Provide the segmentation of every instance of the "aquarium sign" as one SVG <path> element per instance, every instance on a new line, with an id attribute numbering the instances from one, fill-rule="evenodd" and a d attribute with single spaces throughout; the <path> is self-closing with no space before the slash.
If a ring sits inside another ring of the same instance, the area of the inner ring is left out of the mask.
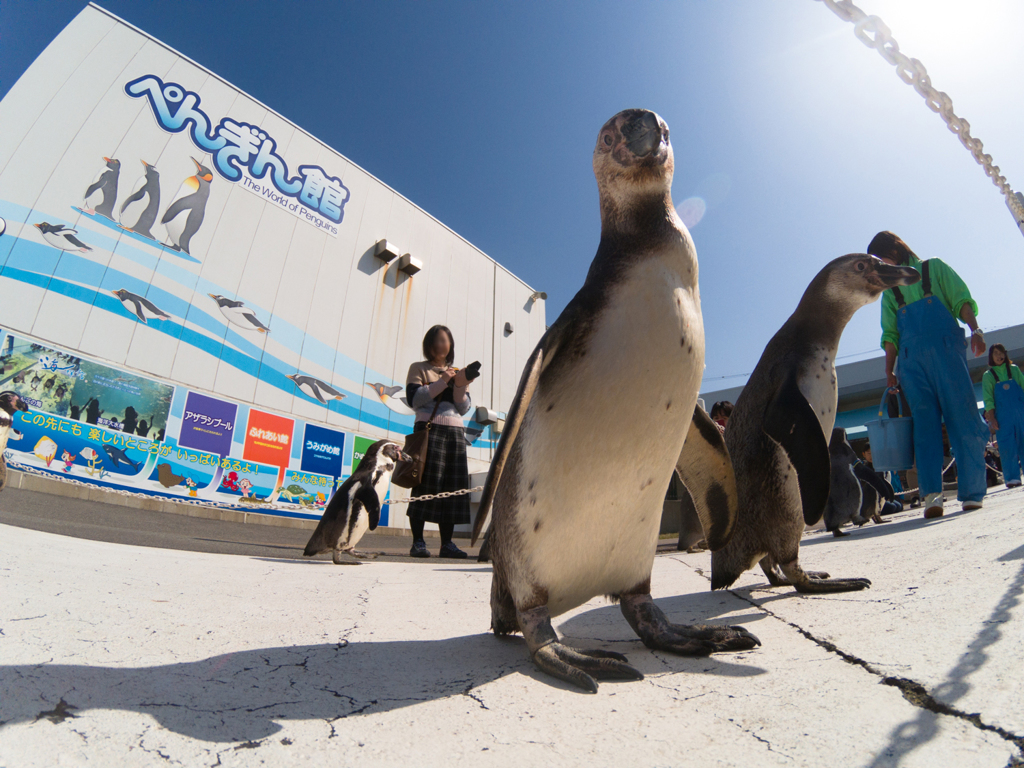
<path id="1" fill-rule="evenodd" d="M 343 432 L 321 427 L 311 424 L 306 424 L 301 459 L 301 469 L 305 472 L 313 472 L 337 478 L 341 474 L 345 436 Z"/>
<path id="2" fill-rule="evenodd" d="M 178 441 L 180 445 L 224 456 L 230 453 L 238 405 L 190 391 L 187 396 Z"/>
<path id="3" fill-rule="evenodd" d="M 155 75 L 145 75 L 126 84 L 124 90 L 132 98 L 146 97 L 160 127 L 171 133 L 179 133 L 188 129 L 193 144 L 213 157 L 213 165 L 222 177 L 232 182 L 244 181 L 243 187 L 279 205 L 293 214 L 336 236 L 337 228 L 328 223 L 340 224 L 351 192 L 340 181 L 316 165 L 302 165 L 298 167 L 299 176 L 291 177 L 286 163 L 276 152 L 277 142 L 258 126 L 225 118 L 214 128 L 211 120 L 200 108 L 200 96 L 174 83 L 165 83 Z M 268 184 L 255 184 L 269 175 Z"/>
<path id="4" fill-rule="evenodd" d="M 250 409 L 243 450 L 243 458 L 278 467 L 287 467 L 290 459 L 291 439 L 294 428 L 294 420 L 254 409 Z"/>

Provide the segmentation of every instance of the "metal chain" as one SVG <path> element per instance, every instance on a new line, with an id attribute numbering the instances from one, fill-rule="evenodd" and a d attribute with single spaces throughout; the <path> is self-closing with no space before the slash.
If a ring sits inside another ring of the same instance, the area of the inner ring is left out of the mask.
<path id="1" fill-rule="evenodd" d="M 263 509 L 277 509 L 295 512 L 295 507 L 274 503 L 258 503 L 243 507 L 239 504 L 185 497 L 164 498 L 148 494 L 101 486 L 91 483 L 81 481 L 71 477 L 57 475 L 8 459 L 7 467 L 24 473 L 37 475 L 68 484 L 110 492 L 118 495 L 152 500 L 159 499 L 190 505 L 238 510 L 258 512 Z M 415 497 L 386 499 L 383 504 L 398 504 L 416 501 L 426 501 L 464 495 L 483 490 L 484 485 L 472 488 Z"/>
<path id="2" fill-rule="evenodd" d="M 878 51 L 885 60 L 896 67 L 896 74 L 905 83 L 912 86 L 924 99 L 929 108 L 940 115 L 950 129 L 984 169 L 986 174 L 1005 196 L 1007 206 L 1020 230 L 1024 235 L 1024 195 L 1014 192 L 998 167 L 993 164 L 991 155 L 984 153 L 982 141 L 971 135 L 968 121 L 955 115 L 951 98 L 945 93 L 934 88 L 923 64 L 917 58 L 910 58 L 901 52 L 889 29 L 878 16 L 866 14 L 850 0 L 816 0 L 823 3 L 841 19 L 854 24 L 854 33 L 865 45 Z"/>

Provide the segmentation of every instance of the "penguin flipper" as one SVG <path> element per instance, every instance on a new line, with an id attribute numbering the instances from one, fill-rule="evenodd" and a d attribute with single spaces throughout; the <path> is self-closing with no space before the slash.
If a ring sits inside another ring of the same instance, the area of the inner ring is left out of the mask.
<path id="1" fill-rule="evenodd" d="M 821 519 L 830 492 L 830 458 L 827 443 L 819 421 L 812 407 L 799 388 L 796 375 L 792 373 L 779 389 L 765 414 L 764 432 L 781 445 L 797 472 L 804 520 L 807 525 L 814 525 Z"/>
<path id="2" fill-rule="evenodd" d="M 526 363 L 517 393 L 509 412 L 493 459 L 486 480 L 473 530 L 471 543 L 475 545 L 488 516 L 507 460 L 530 403 L 537 389 L 545 357 L 544 337 Z"/>
<path id="3" fill-rule="evenodd" d="M 192 195 L 188 195 L 173 202 L 167 209 L 161 219 L 161 224 L 165 224 L 173 219 L 182 212 L 191 208 L 191 199 Z"/>
<path id="4" fill-rule="evenodd" d="M 854 468 L 854 473 L 858 480 L 871 486 L 883 497 L 888 501 L 893 501 L 895 498 L 894 488 L 878 474 L 863 464 L 859 463 Z"/>
<path id="5" fill-rule="evenodd" d="M 698 404 L 695 409 L 682 451 L 676 463 L 676 472 L 693 499 L 709 549 L 713 552 L 725 546 L 731 537 L 736 520 L 738 504 L 738 493 L 733 467 L 721 432 L 705 411 Z"/>
<path id="6" fill-rule="evenodd" d="M 361 483 L 359 488 L 354 494 L 354 499 L 359 500 L 363 505 L 368 515 L 369 525 L 369 530 L 375 530 L 379 523 L 380 518 L 381 506 L 378 496 L 373 486 L 367 483 Z"/>
<path id="7" fill-rule="evenodd" d="M 125 200 L 120 208 L 119 213 L 123 214 L 128 205 L 144 197 L 146 193 L 146 189 L 145 186 L 136 191 Z"/>
<path id="8" fill-rule="evenodd" d="M 72 234 L 65 234 L 65 240 L 69 242 L 75 246 L 79 248 L 85 248 L 92 251 L 92 248 Z"/>
<path id="9" fill-rule="evenodd" d="M 95 192 L 103 187 L 106 181 L 107 174 L 104 173 L 92 184 L 88 187 L 84 196 L 83 197 L 84 199 L 90 197 Z"/>
<path id="10" fill-rule="evenodd" d="M 157 306 L 147 299 L 143 297 L 139 297 L 140 303 L 147 309 L 155 315 L 159 317 L 167 317 L 167 313 L 160 310 Z"/>
<path id="11" fill-rule="evenodd" d="M 136 315 L 139 320 L 144 323 L 148 325 L 146 317 L 142 309 L 141 303 L 146 301 L 140 297 L 132 301 L 134 306 Z"/>

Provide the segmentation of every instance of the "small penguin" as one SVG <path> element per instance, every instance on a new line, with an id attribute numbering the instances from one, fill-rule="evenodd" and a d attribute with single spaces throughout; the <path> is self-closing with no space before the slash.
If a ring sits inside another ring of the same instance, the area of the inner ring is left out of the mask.
<path id="1" fill-rule="evenodd" d="M 84 253 L 94 250 L 77 237 L 77 230 L 63 225 L 52 225 L 45 221 L 34 225 L 41 233 L 44 240 L 52 246 L 61 250 L 77 250 Z"/>
<path id="2" fill-rule="evenodd" d="M 405 392 L 405 388 L 401 386 L 389 386 L 379 383 L 366 382 L 367 386 L 374 390 L 379 399 L 389 410 L 402 415 L 412 415 L 414 412 L 404 394 L 398 394 Z"/>
<path id="3" fill-rule="evenodd" d="M 14 435 L 16 440 L 21 435 L 13 428 L 15 411 L 29 412 L 29 408 L 18 393 L 11 391 L 5 391 L 0 394 L 0 491 L 6 486 L 7 468 L 4 456 L 9 439 Z"/>
<path id="4" fill-rule="evenodd" d="M 712 589 L 726 589 L 746 570 L 759 563 L 772 586 L 793 585 L 800 593 L 823 593 L 859 590 L 871 586 L 867 578 L 829 579 L 828 574 L 804 572 L 798 560 L 800 540 L 805 527 L 820 521 L 829 496 L 831 467 L 826 436 L 833 432 L 838 396 L 834 363 L 842 331 L 858 309 L 876 300 L 886 288 L 917 283 L 922 277 L 913 267 L 891 266 L 867 254 L 850 254 L 831 261 L 811 281 L 792 316 L 772 338 L 736 402 L 724 435 L 735 472 L 739 493 L 739 509 L 733 538 L 722 550 L 712 552 Z"/>
<path id="5" fill-rule="evenodd" d="M 854 472 L 854 466 L 858 461 L 856 454 L 848 442 L 845 429 L 841 428 L 833 428 L 829 444 L 830 468 L 830 480 L 829 493 L 824 514 L 826 530 L 832 533 L 836 538 L 850 535 L 840 530 L 841 526 L 851 521 L 859 514 L 862 503 L 861 483 Z"/>
<path id="6" fill-rule="evenodd" d="M 895 500 L 895 493 L 893 487 L 881 476 L 870 468 L 862 461 L 858 460 L 854 467 L 854 472 L 860 483 L 862 491 L 862 504 L 858 515 L 851 520 L 860 527 L 872 519 L 877 525 L 885 522 L 879 513 L 884 504 Z"/>
<path id="7" fill-rule="evenodd" d="M 170 246 L 175 250 L 182 251 L 190 255 L 190 241 L 202 224 L 213 178 L 212 171 L 195 159 L 191 158 L 197 169 L 196 174 L 186 179 L 178 190 L 174 200 L 165 212 L 160 223 L 165 225 Z"/>
<path id="8" fill-rule="evenodd" d="M 112 292 L 121 302 L 124 307 L 129 313 L 133 314 L 142 322 L 148 324 L 148 319 L 158 318 L 165 320 L 171 319 L 171 316 L 157 307 L 147 299 L 124 289 L 120 289 Z"/>
<path id="9" fill-rule="evenodd" d="M 257 319 L 253 310 L 244 306 L 243 302 L 229 299 L 221 295 L 215 294 L 207 294 L 216 301 L 223 316 L 232 324 L 247 330 L 256 330 L 261 333 L 269 333 L 270 329 Z"/>
<path id="10" fill-rule="evenodd" d="M 631 108 L 611 117 L 599 132 L 592 160 L 599 191 L 601 238 L 584 284 L 540 340 L 527 362 L 488 473 L 474 528 L 474 544 L 490 512 L 494 513 L 488 536 L 492 562 L 491 627 L 497 636 L 522 631 L 532 661 L 543 671 L 593 693 L 600 678 L 643 679 L 622 654 L 601 650 L 577 650 L 559 641 L 551 619 L 601 594 L 616 600 L 627 623 L 649 648 L 688 656 L 754 648 L 760 641 L 741 627 L 672 624 L 652 599 L 651 578 L 665 493 L 674 470 L 702 469 L 685 482 L 693 497 L 707 503 L 709 540 L 728 540 L 736 495 L 720 432 L 696 407 L 704 362 L 704 335 L 695 247 L 671 200 L 674 161 L 667 124 L 653 112 Z M 625 398 L 620 393 L 637 391 L 637 371 L 642 371 L 642 395 Z M 623 448 L 631 459 L 621 462 Z"/>
<path id="11" fill-rule="evenodd" d="M 120 226 L 125 229 L 141 235 L 147 238 L 155 240 L 151 229 L 156 220 L 160 203 L 159 173 L 155 167 L 142 160 L 144 168 L 144 174 L 138 181 L 132 194 L 123 202 L 119 212 Z"/>
<path id="12" fill-rule="evenodd" d="M 82 210 L 88 214 L 99 214 L 111 220 L 115 219 L 113 211 L 117 195 L 120 163 L 117 159 L 104 157 L 105 168 L 101 170 L 92 184 L 88 187 L 84 196 Z"/>
<path id="13" fill-rule="evenodd" d="M 321 380 L 308 376 L 298 374 L 286 375 L 290 379 L 296 384 L 303 393 L 318 400 L 321 404 L 328 405 L 328 399 L 339 400 L 345 399 L 346 395 L 336 390 L 332 387 Z"/>
<path id="14" fill-rule="evenodd" d="M 337 565 L 360 564 L 356 561 L 342 559 L 342 553 L 362 557 L 353 550 L 367 530 L 375 530 L 379 521 L 382 502 L 386 495 L 396 463 L 400 460 L 411 460 L 397 443 L 387 440 L 380 440 L 368 447 L 356 471 L 334 493 L 319 523 L 304 550 L 304 556 L 308 557 L 332 550 L 332 560 Z"/>

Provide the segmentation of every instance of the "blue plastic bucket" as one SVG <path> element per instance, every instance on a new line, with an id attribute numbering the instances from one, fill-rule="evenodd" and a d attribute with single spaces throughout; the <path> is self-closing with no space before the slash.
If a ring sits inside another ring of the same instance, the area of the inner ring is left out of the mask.
<path id="1" fill-rule="evenodd" d="M 879 409 L 879 419 L 866 423 L 872 454 L 872 465 L 876 471 L 896 471 L 910 469 L 914 466 L 913 417 L 903 415 L 903 403 L 900 397 L 899 418 L 889 418 L 887 414 L 886 402 L 888 394 L 896 390 L 889 388 L 883 393 Z"/>

